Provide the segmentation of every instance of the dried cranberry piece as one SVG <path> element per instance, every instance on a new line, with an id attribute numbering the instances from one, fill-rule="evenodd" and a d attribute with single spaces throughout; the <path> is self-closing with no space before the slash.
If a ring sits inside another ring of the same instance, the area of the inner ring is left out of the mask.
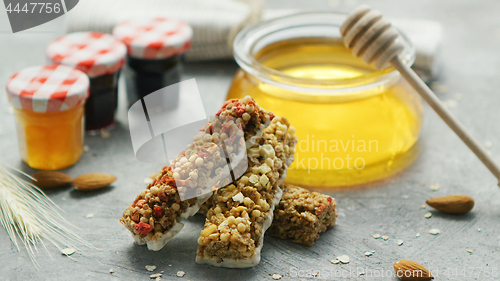
<path id="1" fill-rule="evenodd" d="M 136 206 L 138 206 L 140 208 L 144 207 L 143 206 L 146 202 L 146 200 L 140 199 L 142 200 L 137 201 Z"/>
<path id="2" fill-rule="evenodd" d="M 139 222 L 140 218 L 139 214 L 135 213 L 137 214 L 133 214 L 131 217 L 131 220 L 137 223 Z"/>
<path id="3" fill-rule="evenodd" d="M 134 228 L 138 233 L 143 234 L 147 234 L 152 230 L 152 226 L 146 223 L 140 222 L 134 226 Z"/>
<path id="4" fill-rule="evenodd" d="M 161 207 L 157 206 L 155 206 L 154 209 L 154 215 L 157 217 L 159 217 L 163 215 L 163 209 Z"/>
<path id="5" fill-rule="evenodd" d="M 168 202 L 169 201 L 169 197 L 163 192 L 161 190 L 158 194 L 159 199 L 164 202 Z"/>
<path id="6" fill-rule="evenodd" d="M 315 212 L 316 215 L 320 215 L 324 210 L 326 207 L 325 205 L 321 204 L 318 206 L 318 208 Z"/>

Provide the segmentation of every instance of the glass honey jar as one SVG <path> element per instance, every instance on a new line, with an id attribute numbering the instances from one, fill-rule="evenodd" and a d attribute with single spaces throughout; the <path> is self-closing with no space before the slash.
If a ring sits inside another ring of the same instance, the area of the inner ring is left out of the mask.
<path id="1" fill-rule="evenodd" d="M 64 65 L 51 65 L 47 66 L 37 66 L 24 69 L 11 76 L 6 85 L 7 96 L 14 110 L 20 151 L 22 159 L 32 168 L 44 170 L 56 170 L 68 167 L 76 163 L 82 154 L 83 150 L 84 112 L 84 105 L 89 93 L 89 79 L 85 73 Z"/>
<path id="2" fill-rule="evenodd" d="M 346 16 L 332 13 L 303 13 L 252 25 L 242 30 L 235 38 L 233 48 L 235 59 L 240 67 L 233 79 L 227 98 L 239 98 L 250 95 L 264 108 L 287 118 L 295 128 L 299 139 L 295 151 L 295 160 L 288 170 L 287 182 L 312 187 L 334 187 L 362 185 L 384 179 L 407 167 L 416 158 L 417 150 L 416 144 L 422 126 L 423 107 L 417 94 L 395 69 L 389 68 L 379 71 L 355 57 L 342 44 L 339 28 Z M 398 39 L 406 46 L 400 58 L 410 66 L 415 60 L 415 48 L 403 33 Z"/>

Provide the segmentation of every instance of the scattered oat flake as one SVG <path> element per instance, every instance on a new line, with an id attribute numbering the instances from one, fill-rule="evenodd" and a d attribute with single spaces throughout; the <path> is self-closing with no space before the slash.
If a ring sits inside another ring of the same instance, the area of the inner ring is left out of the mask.
<path id="1" fill-rule="evenodd" d="M 433 184 L 435 185 L 431 185 L 430 188 L 432 191 L 436 191 L 440 189 L 440 185 L 438 184 Z"/>
<path id="2" fill-rule="evenodd" d="M 150 278 L 153 279 L 159 278 L 163 275 L 161 273 L 158 273 L 150 275 Z"/>
<path id="3" fill-rule="evenodd" d="M 64 255 L 69 256 L 75 253 L 76 250 L 72 248 L 66 248 L 62 250 L 61 249 L 61 253 Z"/>
<path id="4" fill-rule="evenodd" d="M 481 228 L 480 228 L 476 230 L 479 232 L 481 232 Z"/>
<path id="5" fill-rule="evenodd" d="M 409 195 L 403 195 L 402 198 L 404 199 L 408 199 L 409 197 Z"/>
<path id="6" fill-rule="evenodd" d="M 417 233 L 415 237 L 417 238 L 420 237 L 420 233 Z"/>
<path id="7" fill-rule="evenodd" d="M 319 275 L 319 271 L 316 271 L 312 273 L 312 275 L 313 277 L 317 277 Z"/>
<path id="8" fill-rule="evenodd" d="M 382 236 L 382 239 L 386 241 L 390 238 L 387 236 Z"/>
<path id="9" fill-rule="evenodd" d="M 432 217 L 432 213 L 431 212 L 427 212 L 424 217 L 427 219 L 431 218 Z"/>
<path id="10" fill-rule="evenodd" d="M 87 214 L 85 217 L 86 219 L 90 219 L 94 217 L 94 215 L 90 213 L 91 214 Z"/>
<path id="11" fill-rule="evenodd" d="M 100 136 L 105 139 L 110 137 L 110 132 L 108 130 L 102 129 L 100 133 Z"/>
<path id="12" fill-rule="evenodd" d="M 348 255 L 343 255 L 338 257 L 337 256 L 337 260 L 338 260 L 343 264 L 347 264 L 351 261 L 350 260 Z"/>
<path id="13" fill-rule="evenodd" d="M 155 265 L 146 265 L 145 267 L 147 270 L 152 272 L 153 271 L 157 268 L 156 267 Z"/>
<path id="14" fill-rule="evenodd" d="M 274 280 L 280 280 L 282 277 L 282 275 L 278 274 L 272 274 L 273 281 Z"/>
<path id="15" fill-rule="evenodd" d="M 115 273 L 116 272 L 112 269 L 110 269 L 109 272 L 111 274 Z"/>
<path id="16" fill-rule="evenodd" d="M 379 234 L 374 234 L 373 237 L 374 239 L 378 239 L 382 236 Z"/>
<path id="17" fill-rule="evenodd" d="M 186 273 L 183 271 L 178 271 L 177 273 L 177 277 L 183 277 Z"/>
<path id="18" fill-rule="evenodd" d="M 87 151 L 91 150 L 90 149 L 88 145 L 84 145 L 83 147 L 83 151 L 87 152 Z"/>
<path id="19" fill-rule="evenodd" d="M 484 143 L 487 148 L 490 148 L 492 146 L 492 142 L 490 141 L 485 141 L 485 143 Z"/>
<path id="20" fill-rule="evenodd" d="M 436 235 L 440 234 L 440 230 L 438 229 L 433 229 L 429 230 L 429 233 L 433 235 Z"/>
<path id="21" fill-rule="evenodd" d="M 373 253 L 371 252 L 365 252 L 365 256 L 367 256 L 368 257 L 373 255 Z"/>
<path id="22" fill-rule="evenodd" d="M 143 181 L 145 184 L 149 184 L 153 182 L 153 179 L 148 177 L 143 180 Z"/>
<path id="23" fill-rule="evenodd" d="M 397 240 L 397 242 L 398 246 L 402 246 L 403 244 L 403 240 Z"/>
<path id="24" fill-rule="evenodd" d="M 473 251 L 469 249 L 465 250 L 469 253 L 473 253 Z"/>
<path id="25" fill-rule="evenodd" d="M 421 205 L 421 209 L 426 209 L 426 206 L 425 205 Z"/>

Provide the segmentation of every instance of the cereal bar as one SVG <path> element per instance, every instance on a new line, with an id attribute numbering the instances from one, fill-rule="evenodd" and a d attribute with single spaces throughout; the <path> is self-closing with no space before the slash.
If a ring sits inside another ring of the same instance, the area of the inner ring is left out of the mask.
<path id="1" fill-rule="evenodd" d="M 279 204 L 274 212 L 274 219 L 272 225 L 268 231 L 269 234 L 284 239 L 289 239 L 294 242 L 310 246 L 319 238 L 319 234 L 334 226 L 337 217 L 336 210 L 336 203 L 334 198 L 317 192 L 311 192 L 306 189 L 296 186 L 288 184 L 282 185 L 283 191 L 283 196 Z"/>
<path id="2" fill-rule="evenodd" d="M 271 224 L 275 207 L 281 199 L 282 192 L 279 186 L 286 177 L 286 170 L 293 160 L 293 156 L 297 139 L 294 128 L 290 126 L 285 118 L 275 117 L 262 136 L 255 145 L 247 149 L 249 168 L 246 173 L 235 183 L 217 190 L 211 198 L 209 203 L 211 207 L 207 212 L 207 219 L 198 241 L 198 246 L 196 261 L 200 263 L 206 263 L 221 267 L 233 267 L 238 268 L 256 266 L 260 261 L 260 253 L 263 243 L 264 234 Z"/>
<path id="3" fill-rule="evenodd" d="M 218 178 L 222 172 L 222 167 L 227 167 L 227 153 L 232 158 L 242 150 L 246 152 L 246 147 L 253 144 L 263 133 L 263 131 L 274 117 L 272 113 L 260 108 L 254 100 L 248 96 L 239 100 L 235 99 L 226 101 L 216 115 L 195 137 L 192 143 L 167 166 L 158 173 L 152 183 L 148 185 L 126 209 L 120 221 L 131 233 L 136 243 L 141 245 L 147 243 L 148 249 L 157 251 L 161 249 L 165 244 L 183 228 L 181 220 L 193 215 L 197 212 L 199 208 L 211 195 L 212 191 L 229 183 L 229 178 Z M 181 200 L 182 196 L 191 193 L 187 200 Z M 238 128 L 243 128 L 243 137 L 241 132 Z M 234 170 L 242 169 L 239 165 Z M 227 146 L 220 146 L 223 142 Z M 205 190 L 208 185 L 209 191 Z"/>
<path id="4" fill-rule="evenodd" d="M 296 243 L 302 244 L 310 246 L 319 238 L 319 234 L 334 226 L 336 221 L 336 206 L 335 199 L 329 196 L 316 192 L 311 192 L 304 188 L 288 184 L 281 184 L 283 195 L 279 204 L 274 212 L 274 216 L 272 224 L 268 231 L 270 235 L 284 239 L 289 239 Z M 206 215 L 214 201 L 210 198 L 201 207 L 199 212 Z"/>

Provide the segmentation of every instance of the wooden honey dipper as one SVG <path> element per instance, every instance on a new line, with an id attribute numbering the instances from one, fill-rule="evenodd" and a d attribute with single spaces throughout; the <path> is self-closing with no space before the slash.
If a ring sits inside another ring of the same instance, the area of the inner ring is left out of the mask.
<path id="1" fill-rule="evenodd" d="M 349 14 L 340 28 L 340 30 L 345 46 L 357 57 L 361 57 L 364 62 L 368 64 L 373 64 L 376 69 L 382 69 L 392 65 L 421 96 L 448 125 L 477 156 L 498 180 L 500 185 L 500 168 L 481 146 L 470 134 L 466 129 L 446 108 L 432 91 L 420 78 L 414 71 L 400 60 L 399 54 L 403 51 L 404 47 L 398 38 L 399 32 L 387 21 L 382 18 L 382 14 L 378 11 L 371 10 L 368 5 L 362 5 Z"/>

